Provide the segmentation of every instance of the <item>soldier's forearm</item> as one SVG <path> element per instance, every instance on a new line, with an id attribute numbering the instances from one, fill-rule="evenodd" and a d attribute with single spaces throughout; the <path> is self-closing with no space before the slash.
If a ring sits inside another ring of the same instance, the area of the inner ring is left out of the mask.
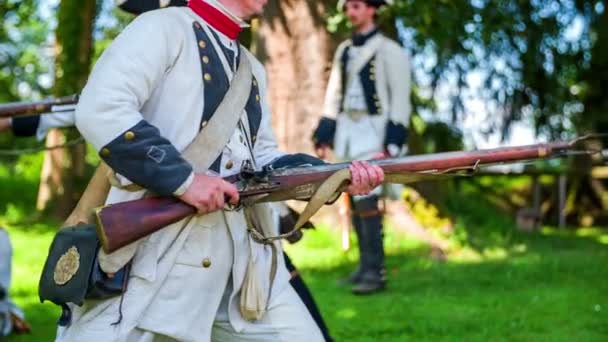
<path id="1" fill-rule="evenodd" d="M 161 195 L 172 195 L 182 187 L 192 174 L 192 167 L 187 161 L 183 159 L 179 152 L 168 139 L 162 137 L 159 129 L 143 120 L 118 136 L 99 151 L 101 159 L 105 162 L 117 173 L 125 177 L 134 183 Z"/>

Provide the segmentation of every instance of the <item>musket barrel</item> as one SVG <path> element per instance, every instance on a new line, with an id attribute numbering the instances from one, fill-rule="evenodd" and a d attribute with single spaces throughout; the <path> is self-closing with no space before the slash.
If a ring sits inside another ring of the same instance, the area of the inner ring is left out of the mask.
<path id="1" fill-rule="evenodd" d="M 47 99 L 39 101 L 25 101 L 0 104 L 0 118 L 8 118 L 44 114 L 42 113 L 52 112 L 54 107 L 58 106 L 75 105 L 78 101 L 78 95 L 74 95 L 52 99 Z"/>
<path id="2" fill-rule="evenodd" d="M 570 142 L 551 143 L 530 145 L 468 151 L 448 152 L 408 156 L 397 158 L 370 160 L 368 162 L 379 166 L 387 173 L 412 172 L 423 172 L 437 170 L 446 170 L 456 168 L 479 166 L 491 164 L 524 161 L 531 159 L 541 159 L 551 157 L 558 153 L 571 148 Z M 338 170 L 349 167 L 349 162 L 333 164 L 273 170 L 273 176 L 282 177 L 298 175 L 333 173 Z"/>
<path id="3" fill-rule="evenodd" d="M 421 172 L 439 170 L 446 170 L 496 164 L 531 160 L 549 158 L 570 148 L 569 143 L 557 143 L 539 144 L 513 147 L 509 147 L 463 152 L 452 152 L 415 156 L 390 160 L 380 160 L 376 163 L 383 168 L 386 173 L 407 171 L 408 172 Z"/>

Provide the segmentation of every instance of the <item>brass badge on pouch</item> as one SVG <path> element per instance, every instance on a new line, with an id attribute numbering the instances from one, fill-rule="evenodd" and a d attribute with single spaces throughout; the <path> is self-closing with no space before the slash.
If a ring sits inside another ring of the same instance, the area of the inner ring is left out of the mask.
<path id="1" fill-rule="evenodd" d="M 54 271 L 54 280 L 57 285 L 64 285 L 68 283 L 73 277 L 77 272 L 80 266 L 80 255 L 76 247 L 72 246 L 68 251 L 61 256 L 56 265 Z"/>

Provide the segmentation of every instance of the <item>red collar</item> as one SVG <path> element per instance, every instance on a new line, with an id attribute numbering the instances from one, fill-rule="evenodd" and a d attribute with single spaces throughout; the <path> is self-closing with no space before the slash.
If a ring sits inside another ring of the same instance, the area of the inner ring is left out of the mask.
<path id="1" fill-rule="evenodd" d="M 232 40 L 236 40 L 239 34 L 242 30 L 242 28 L 230 18 L 218 9 L 202 0 L 190 0 L 187 6 L 214 28 L 222 33 Z"/>

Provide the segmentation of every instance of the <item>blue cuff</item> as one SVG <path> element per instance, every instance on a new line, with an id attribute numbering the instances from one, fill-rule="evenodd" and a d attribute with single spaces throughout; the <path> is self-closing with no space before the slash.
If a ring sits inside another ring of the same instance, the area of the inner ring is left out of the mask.
<path id="1" fill-rule="evenodd" d="M 389 121 L 386 128 L 386 136 L 384 144 L 385 147 L 391 145 L 395 145 L 400 148 L 405 144 L 407 139 L 408 133 L 407 129 L 404 125 L 400 124 L 396 124 L 391 121 Z"/>
<path id="2" fill-rule="evenodd" d="M 320 121 L 318 126 L 313 134 L 313 141 L 316 147 L 320 146 L 325 145 L 329 146 L 333 148 L 334 143 L 334 139 L 336 128 L 336 120 L 325 117 L 322 117 Z"/>
<path id="3" fill-rule="evenodd" d="M 188 178 L 192 172 L 192 167 L 181 155 L 168 139 L 163 138 L 157 128 L 143 120 L 100 149 L 100 156 L 114 171 L 122 175 L 131 181 L 160 195 L 168 196 L 173 194 Z"/>
<path id="4" fill-rule="evenodd" d="M 11 122 L 13 134 L 20 137 L 27 137 L 36 135 L 39 126 L 40 120 L 40 115 L 36 115 L 34 116 L 29 116 L 16 118 L 12 118 L 12 124 Z"/>

